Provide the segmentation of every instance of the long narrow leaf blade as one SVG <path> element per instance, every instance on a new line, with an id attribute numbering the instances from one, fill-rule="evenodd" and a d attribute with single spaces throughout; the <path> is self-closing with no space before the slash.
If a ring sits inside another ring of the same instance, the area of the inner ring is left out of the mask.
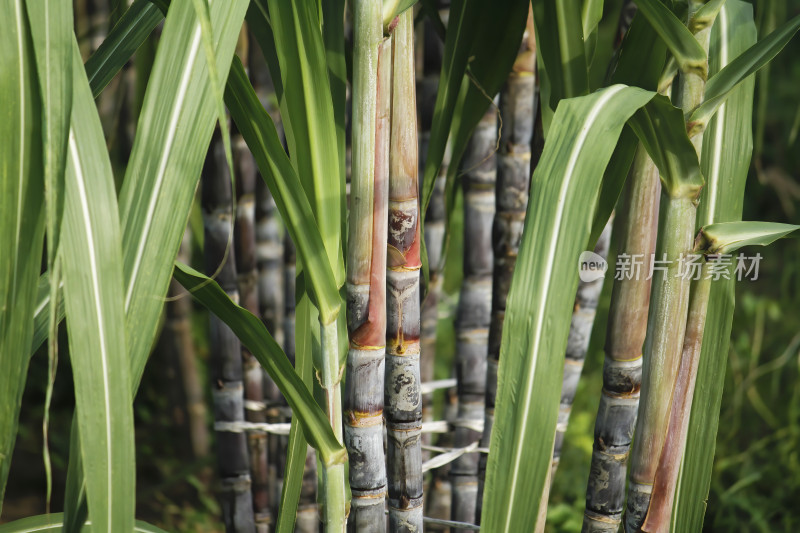
<path id="1" fill-rule="evenodd" d="M 269 333 L 261 320 L 233 302 L 217 283 L 190 267 L 177 263 L 174 273 L 176 279 L 201 303 L 226 323 L 242 342 L 253 354 L 273 379 L 292 408 L 293 415 L 303 426 L 305 434 L 309 441 L 320 453 L 325 463 L 329 465 L 344 462 L 346 458 L 346 452 L 342 445 L 338 443 L 326 415 L 317 404 L 306 386 L 294 370 L 284 352 Z"/>
<path id="2" fill-rule="evenodd" d="M 559 402 L 563 363 L 577 278 L 577 259 L 587 241 L 600 181 L 625 122 L 639 108 L 652 99 L 653 93 L 617 85 L 585 97 L 561 101 L 557 109 L 542 157 L 534 173 L 524 232 L 507 305 L 498 380 L 498 396 L 487 471 L 482 528 L 492 532 L 533 530 L 549 471 Z"/>
<path id="3" fill-rule="evenodd" d="M 0 124 L 0 206 L 0 241 L 4 246 L 3 258 L 0 262 L 0 507 L 2 502 L 17 431 L 18 415 L 27 373 L 33 324 L 34 302 L 41 259 L 44 229 L 44 195 L 40 102 L 33 49 L 23 0 L 3 2 L 0 12 L 6 24 L 0 35 L 0 63 L 4 72 L 0 79 L 0 99 L 3 103 Z"/>
<path id="4" fill-rule="evenodd" d="M 74 93 L 72 123 L 69 138 L 62 258 L 64 273 L 64 295 L 79 428 L 90 518 L 99 530 L 130 531 L 134 523 L 135 476 L 132 404 L 124 322 L 121 244 L 115 185 L 101 125 L 82 65 L 78 48 L 74 41 Z"/>
<path id="5" fill-rule="evenodd" d="M 268 4 L 276 51 L 279 61 L 285 106 L 280 110 L 288 115 L 282 117 L 285 127 L 291 130 L 295 147 L 290 156 L 313 207 L 328 258 L 338 285 L 344 284 L 344 262 L 340 236 L 345 180 L 339 160 L 344 154 L 338 153 L 339 133 L 335 120 L 325 49 L 316 2 L 287 2 L 276 0 L 256 0 Z M 337 96 L 341 96 L 341 87 L 337 87 Z"/>
<path id="6" fill-rule="evenodd" d="M 681 70 L 685 72 L 696 72 L 705 78 L 707 74 L 707 57 L 703 48 L 684 24 L 670 11 L 668 7 L 659 0 L 637 0 L 638 9 L 649 21 L 655 30 L 662 39 L 676 60 Z"/>
<path id="7" fill-rule="evenodd" d="M 87 61 L 85 67 L 89 80 L 93 96 L 97 97 L 125 64 L 158 24 L 165 17 L 160 9 L 150 0 L 135 0 L 118 21 L 95 52 Z"/>
<path id="8" fill-rule="evenodd" d="M 282 146 L 273 122 L 259 101 L 240 61 L 236 58 L 230 71 L 225 99 L 232 116 L 247 143 L 272 194 L 280 213 L 297 248 L 299 256 L 314 292 L 320 311 L 325 319 L 332 319 L 342 305 L 333 272 L 327 258 L 317 252 L 323 248 L 323 241 L 310 205 L 295 171 Z"/>
<path id="9" fill-rule="evenodd" d="M 647 119 L 669 129 L 669 135 L 651 138 L 645 131 L 640 138 L 663 172 L 674 172 L 686 179 L 701 179 L 697 158 L 659 157 L 662 153 L 695 152 L 683 128 L 682 116 L 659 98 L 654 102 L 655 93 L 621 85 L 616 85 L 585 97 L 564 100 L 559 104 L 544 151 L 532 179 L 531 194 L 520 250 L 507 305 L 498 378 L 498 396 L 487 471 L 482 527 L 492 531 L 529 531 L 541 516 L 539 506 L 546 504 L 546 493 L 563 375 L 563 358 L 578 278 L 576 271 L 578 258 L 588 239 L 601 179 L 624 125 L 636 114 L 631 122 L 635 130 L 643 130 L 636 123 Z"/>
<path id="10" fill-rule="evenodd" d="M 55 532 L 61 531 L 64 525 L 64 518 L 63 513 L 53 513 L 46 515 L 39 515 L 18 520 L 0 526 L 0 533 L 23 533 L 46 532 L 50 531 Z M 136 521 L 133 531 L 137 533 L 166 533 L 165 531 L 157 527 L 142 521 Z M 87 522 L 82 530 L 87 533 L 95 530 L 91 522 Z"/>
<path id="11" fill-rule="evenodd" d="M 800 14 L 743 52 L 720 71 L 709 79 L 705 91 L 705 100 L 691 115 L 690 123 L 693 127 L 702 129 L 709 120 L 724 102 L 730 93 L 737 85 L 771 61 L 793 37 L 800 28 Z"/>

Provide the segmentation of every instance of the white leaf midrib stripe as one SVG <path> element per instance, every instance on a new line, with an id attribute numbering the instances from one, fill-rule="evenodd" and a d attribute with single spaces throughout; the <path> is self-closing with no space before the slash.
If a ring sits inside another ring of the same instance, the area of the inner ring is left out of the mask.
<path id="1" fill-rule="evenodd" d="M 80 161 L 73 130 L 71 128 L 69 138 L 69 146 L 72 157 L 78 193 L 81 204 L 81 213 L 84 223 L 88 245 L 90 276 L 92 281 L 95 309 L 97 313 L 97 321 L 102 369 L 105 412 L 106 443 L 107 477 L 107 494 L 108 502 L 107 514 L 108 526 L 111 526 L 113 502 L 112 493 L 112 455 L 111 417 L 110 400 L 110 387 L 108 375 L 108 348 L 106 338 L 106 326 L 104 321 L 103 306 L 100 298 L 101 290 L 100 286 L 96 244 L 90 216 L 84 176 Z"/>
<path id="2" fill-rule="evenodd" d="M 19 82 L 20 110 L 19 115 L 20 119 L 19 140 L 20 144 L 19 171 L 19 180 L 17 192 L 17 208 L 15 220 L 16 224 L 15 231 L 15 245 L 14 250 L 19 251 L 21 234 L 22 222 L 23 191 L 25 190 L 24 157 L 26 148 L 25 141 L 25 110 L 27 103 L 25 97 L 25 76 L 24 53 L 23 28 L 21 6 L 21 0 L 15 1 L 15 14 L 17 30 L 17 45 L 19 56 Z M 17 281 L 19 266 L 19 259 L 17 256 L 13 262 L 13 281 L 11 287 L 17 287 Z M 12 301 L 15 301 L 14 291 L 12 291 Z"/>
<path id="3" fill-rule="evenodd" d="M 129 308 L 137 278 L 138 272 L 141 266 L 144 250 L 152 223 L 153 216 L 165 175 L 167 162 L 177 131 L 177 123 L 183 107 L 183 103 L 188 92 L 188 87 L 191 76 L 191 69 L 195 61 L 199 48 L 201 29 L 198 21 L 191 43 L 188 59 L 181 74 L 181 80 L 176 100 L 173 106 L 169 124 L 167 138 L 161 156 L 156 176 L 156 183 L 152 190 L 148 204 L 147 214 L 137 247 L 134 264 L 126 293 L 125 304 L 126 314 Z"/>
<path id="4" fill-rule="evenodd" d="M 572 179 L 577 160 L 585 143 L 592 126 L 602 108 L 618 93 L 626 88 L 625 86 L 611 86 L 605 92 L 597 101 L 586 115 L 584 125 L 579 134 L 570 155 L 565 171 L 566 178 L 561 186 L 557 203 L 556 222 L 548 248 L 544 256 L 548 258 L 543 285 L 546 292 L 550 285 L 551 276 L 559 232 L 566 203 L 566 194 Z M 529 407 L 543 326 L 545 298 L 540 298 L 536 316 L 535 330 L 533 334 L 534 344 L 531 350 L 531 362 L 522 404 L 523 410 L 521 427 L 518 434 L 524 436 L 528 420 Z M 515 453 L 510 484 L 511 489 L 505 523 L 502 531 L 509 531 L 509 525 L 512 514 L 522 449 L 518 440 L 515 444 Z M 537 506 L 541 503 L 536 501 Z"/>
<path id="5" fill-rule="evenodd" d="M 709 178 L 709 191 L 716 193 L 709 195 L 708 223 L 714 223 L 716 220 L 716 215 L 717 193 L 721 170 L 723 133 L 725 123 L 725 119 L 724 115 L 727 105 L 723 103 L 718 110 L 714 118 L 715 124 L 715 143 L 713 155 L 712 166 Z M 720 42 L 720 62 L 718 71 L 728 64 L 728 35 L 726 6 L 723 7 L 719 14 L 720 29 L 721 33 Z"/>

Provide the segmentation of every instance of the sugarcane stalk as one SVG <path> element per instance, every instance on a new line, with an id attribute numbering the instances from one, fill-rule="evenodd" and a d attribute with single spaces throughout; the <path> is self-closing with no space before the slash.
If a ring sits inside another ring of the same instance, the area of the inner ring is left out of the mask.
<path id="1" fill-rule="evenodd" d="M 464 447 L 480 439 L 482 433 L 473 424 L 483 421 L 485 400 L 487 357 L 492 297 L 493 254 L 492 249 L 492 224 L 495 213 L 495 185 L 497 173 L 496 151 L 497 139 L 497 108 L 492 104 L 476 128 L 462 161 L 464 192 L 464 273 L 456 320 L 456 365 L 458 396 L 458 413 L 454 435 L 454 447 Z M 475 523 L 477 515 L 478 477 L 478 453 L 470 453 L 462 456 L 451 464 L 450 471 L 453 497 L 451 515 L 453 521 Z"/>
<path id="2" fill-rule="evenodd" d="M 389 108 L 391 96 L 391 41 L 383 39 L 380 1 L 360 0 L 354 3 L 354 64 L 352 126 L 352 166 L 347 273 L 347 318 L 350 343 L 346 367 L 345 420 L 345 440 L 350 460 L 349 478 L 352 495 L 350 529 L 357 531 L 385 531 L 384 505 L 386 492 L 386 468 L 383 453 L 383 387 L 385 355 L 386 317 L 385 291 L 388 177 Z"/>
<path id="3" fill-rule="evenodd" d="M 677 275 L 680 267 L 680 255 L 691 251 L 696 219 L 696 201 L 702 185 L 685 186 L 679 179 L 671 191 L 664 183 L 666 213 L 663 219 L 662 237 L 657 256 L 665 255 L 669 265 L 665 272 L 660 271 L 653 277 L 655 290 L 649 318 L 644 360 L 641 401 L 639 407 L 630 478 L 625 526 L 628 532 L 637 531 L 643 523 L 649 506 L 657 465 L 667 434 L 670 403 L 675 385 L 686 326 L 689 296 L 689 280 Z M 681 73 L 678 82 L 677 101 L 686 114 L 702 102 L 707 72 L 707 65 L 704 73 Z M 708 51 L 712 21 L 694 34 L 698 42 Z M 690 137 L 699 157 L 702 150 L 702 132 Z M 689 5 L 689 20 L 704 3 L 691 1 Z"/>
<path id="4" fill-rule="evenodd" d="M 170 299 L 166 306 L 165 321 L 162 337 L 166 337 L 167 348 L 176 364 L 177 372 L 180 377 L 183 407 L 189 432 L 189 441 L 194 459 L 202 459 L 208 455 L 210 442 L 207 424 L 207 410 L 204 392 L 198 369 L 198 361 L 196 356 L 191 324 L 192 302 L 191 297 L 182 285 L 173 279 L 170 283 L 169 291 Z M 178 254 L 178 260 L 190 264 L 191 238 L 191 231 L 187 226 Z"/>
<path id="5" fill-rule="evenodd" d="M 699 279 L 693 282 L 688 320 L 677 378 L 671 404 L 667 434 L 658 462 L 650 504 L 646 518 L 641 528 L 644 532 L 667 533 L 670 529 L 671 515 L 682 458 L 685 449 L 693 397 L 702 344 L 711 286 L 710 263 L 713 259 L 704 260 Z"/>
<path id="6" fill-rule="evenodd" d="M 586 497 L 586 508 L 583 525 L 583 532 L 618 531 L 622 518 L 627 461 L 635 425 L 641 386 L 642 350 L 647 329 L 647 312 L 650 301 L 651 279 L 646 275 L 647 259 L 653 256 L 656 242 L 661 185 L 657 169 L 641 144 L 637 150 L 629 177 L 617 226 L 619 232 L 617 257 L 629 257 L 631 262 L 638 260 L 643 265 L 628 271 L 625 275 L 615 276 L 611 299 L 606 336 L 602 394 L 595 425 L 592 459 Z"/>
<path id="7" fill-rule="evenodd" d="M 235 257 L 231 249 L 233 213 L 231 184 L 219 130 L 216 130 L 203 171 L 202 202 L 203 206 L 205 237 L 204 241 L 206 270 L 209 275 L 217 273 L 216 280 L 232 300 L 238 301 Z M 245 434 L 227 431 L 217 431 L 216 437 L 218 465 L 221 484 L 219 497 L 226 531 L 230 533 L 255 532 L 249 456 Z M 240 342 L 234 334 L 219 318 L 212 314 L 209 318 L 210 368 L 215 421 L 233 423 L 244 421 L 243 366 Z"/>
<path id="8" fill-rule="evenodd" d="M 439 313 L 438 308 L 442 290 L 443 277 L 441 272 L 445 223 L 445 200 L 444 195 L 447 172 L 450 160 L 450 150 L 446 150 L 436 178 L 432 195 L 425 217 L 423 237 L 428 257 L 429 277 L 426 294 L 421 304 L 421 382 L 431 382 L 434 378 Z M 430 20 L 426 19 L 421 27 L 423 46 L 417 48 L 422 57 L 422 76 L 417 83 L 419 126 L 419 175 L 423 174 L 424 166 L 427 156 L 443 52 L 443 44 L 437 35 Z M 427 491 L 426 513 L 431 517 L 449 521 L 451 505 L 451 485 L 449 475 L 449 464 L 434 470 Z M 433 392 L 423 395 L 422 411 L 423 421 L 433 421 Z M 444 418 L 452 421 L 456 415 L 454 407 L 455 395 L 453 390 L 448 390 Z M 438 444 L 444 447 L 452 447 L 452 433 L 439 435 Z M 449 3 L 440 3 L 439 16 L 446 23 L 449 11 Z M 430 434 L 423 434 L 423 444 L 429 444 L 431 440 Z M 441 526 L 428 523 L 430 530 L 441 530 Z"/>
<path id="9" fill-rule="evenodd" d="M 532 11 L 529 10 L 528 25 L 519 53 L 500 96 L 500 113 L 503 125 L 497 157 L 496 208 L 492 233 L 492 245 L 494 253 L 491 305 L 486 376 L 484 427 L 480 447 L 488 448 L 490 444 L 497 388 L 497 373 L 503 324 L 508 293 L 518 253 L 526 211 L 531 178 L 532 144 L 536 119 L 538 89 L 536 79 L 536 49 Z M 487 455 L 482 454 L 479 459 L 479 488 L 477 501 L 479 521 L 486 470 Z"/>
<path id="10" fill-rule="evenodd" d="M 421 532 L 423 525 L 423 484 L 421 438 L 422 432 L 422 401 L 420 389 L 420 272 L 421 268 L 420 243 L 417 134 L 414 56 L 413 11 L 407 10 L 398 16 L 392 39 L 391 145 L 389 153 L 389 205 L 386 279 L 387 283 L 387 310 L 385 392 L 387 442 L 389 529 L 393 532 Z"/>
<path id="11" fill-rule="evenodd" d="M 240 299 L 240 305 L 255 315 L 259 314 L 258 274 L 256 257 L 255 220 L 255 188 L 257 176 L 255 161 L 241 135 L 236 134 L 233 140 L 234 167 L 237 197 L 234 233 L 234 246 L 237 269 L 237 283 Z M 272 521 L 270 505 L 271 501 L 268 461 L 268 448 L 267 435 L 259 432 L 249 432 L 247 436 L 250 461 L 254 511 L 257 532 L 266 533 Z M 245 398 L 248 402 L 245 407 L 245 417 L 248 422 L 263 423 L 267 421 L 264 405 L 264 372 L 260 364 L 246 347 L 242 346 L 245 383 Z"/>
<path id="12" fill-rule="evenodd" d="M 554 477 L 558 466 L 571 411 L 588 349 L 600 296 L 604 283 L 604 277 L 591 281 L 580 281 L 578 285 L 565 356 L 564 373 L 562 381 L 562 390 L 551 467 L 552 471 L 551 478 Z M 606 225 L 593 250 L 595 254 L 606 260 L 608 253 L 613 222 L 613 216 Z"/>
<path id="13" fill-rule="evenodd" d="M 260 174 L 256 179 L 255 201 L 256 233 L 256 258 L 258 274 L 258 296 L 260 316 L 275 339 L 281 346 L 285 347 L 283 318 L 284 312 L 283 247 L 281 223 L 275 201 Z M 288 438 L 281 435 L 267 434 L 268 475 L 271 515 L 277 517 L 279 510 L 281 490 L 285 467 Z M 248 54 L 248 68 L 251 81 L 259 99 L 271 115 L 281 134 L 282 129 L 279 115 L 270 103 L 272 84 L 266 62 L 259 50 L 251 50 Z M 263 388 L 267 423 L 287 422 L 291 417 L 291 411 L 274 381 L 264 372 Z"/>

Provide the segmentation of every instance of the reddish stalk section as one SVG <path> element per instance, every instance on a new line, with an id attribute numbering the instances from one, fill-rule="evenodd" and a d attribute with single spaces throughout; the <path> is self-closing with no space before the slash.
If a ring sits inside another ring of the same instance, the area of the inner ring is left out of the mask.
<path id="1" fill-rule="evenodd" d="M 420 389 L 420 243 L 416 106 L 414 56 L 413 11 L 407 10 L 399 16 L 393 33 L 392 74 L 391 139 L 389 166 L 389 204 L 387 258 L 387 309 L 385 394 L 387 433 L 387 460 L 389 511 L 389 529 L 394 532 L 417 532 L 423 529 L 423 485 L 421 439 L 422 431 L 422 401 Z"/>

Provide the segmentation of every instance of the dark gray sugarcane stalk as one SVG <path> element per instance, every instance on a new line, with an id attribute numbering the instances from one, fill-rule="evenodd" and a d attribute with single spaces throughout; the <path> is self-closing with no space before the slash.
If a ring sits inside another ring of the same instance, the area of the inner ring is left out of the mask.
<path id="1" fill-rule="evenodd" d="M 492 287 L 491 318 L 489 333 L 484 422 L 481 446 L 488 449 L 494 420 L 494 412 L 497 387 L 497 371 L 507 297 L 518 253 L 527 206 L 531 175 L 532 147 L 537 107 L 536 59 L 535 40 L 531 13 L 518 57 L 500 96 L 500 111 L 503 125 L 497 157 L 496 208 L 492 233 L 492 244 L 494 255 Z M 478 520 L 480 516 L 487 457 L 482 453 L 479 460 Z"/>
<path id="2" fill-rule="evenodd" d="M 658 255 L 666 254 L 669 266 L 665 272 L 659 270 L 653 277 L 653 299 L 649 318 L 642 373 L 642 391 L 637 420 L 628 492 L 625 528 L 628 532 L 637 531 L 643 523 L 648 509 L 658 462 L 667 434 L 671 399 L 675 386 L 686 327 L 689 299 L 689 280 L 676 275 L 680 267 L 679 256 L 692 250 L 696 216 L 696 202 L 703 184 L 690 181 L 680 176 L 672 184 L 664 183 L 666 214 L 661 218 L 663 237 L 659 242 Z M 676 103 L 687 113 L 703 101 L 708 63 L 703 72 L 681 72 L 678 79 Z M 691 28 L 695 37 L 707 53 L 714 16 L 699 28 Z M 689 136 L 700 158 L 702 150 L 702 132 Z M 690 21 L 704 3 L 691 0 L 689 4 L 688 16 Z"/>
<path id="3" fill-rule="evenodd" d="M 216 275 L 216 281 L 235 302 L 239 299 L 236 276 L 236 267 L 232 238 L 233 215 L 232 208 L 232 187 L 219 130 L 214 135 L 204 166 L 202 180 L 202 200 L 205 232 L 204 247 L 206 271 L 208 275 Z M 224 524 L 228 533 L 256 532 L 255 527 L 247 439 L 246 434 L 217 429 L 216 436 L 217 454 L 220 479 L 220 500 Z M 215 422 L 232 423 L 244 421 L 244 395 L 241 344 L 232 331 L 214 315 L 209 314 L 210 372 Z"/>
<path id="4" fill-rule="evenodd" d="M 210 443 L 207 421 L 207 410 L 204 389 L 199 374 L 191 324 L 192 302 L 191 297 L 179 282 L 171 280 L 169 291 L 170 299 L 165 307 L 165 319 L 161 342 L 175 364 L 176 373 L 179 377 L 182 406 L 181 410 L 185 415 L 185 422 L 188 427 L 189 439 L 193 457 L 199 459 L 208 456 Z M 190 264 L 191 238 L 191 231 L 187 226 L 177 259 L 186 264 Z"/>
<path id="5" fill-rule="evenodd" d="M 492 298 L 493 253 L 492 244 L 492 226 L 495 215 L 495 190 L 497 171 L 496 151 L 497 141 L 497 107 L 491 105 L 474 132 L 462 161 L 464 192 L 464 273 L 456 320 L 456 366 L 458 397 L 458 415 L 455 423 L 454 447 L 465 447 L 480 439 L 483 433 L 474 425 L 483 423 L 485 402 L 487 357 Z M 467 453 L 451 464 L 452 502 L 451 516 L 454 521 L 475 523 L 477 518 L 479 453 Z"/>
<path id="6" fill-rule="evenodd" d="M 428 256 L 429 281 L 421 309 L 421 382 L 433 381 L 435 368 L 439 301 L 441 297 L 443 278 L 441 271 L 445 225 L 445 200 L 444 196 L 446 177 L 450 160 L 450 151 L 447 150 L 436 178 L 433 193 L 425 216 L 423 236 Z M 443 43 L 436 33 L 431 22 L 427 18 L 422 26 L 422 77 L 417 80 L 417 100 L 419 120 L 419 159 L 421 176 L 427 156 L 443 53 Z M 452 495 L 448 464 L 433 471 L 426 503 L 426 514 L 434 518 L 449 520 Z M 424 422 L 433 420 L 433 393 L 423 395 L 422 413 Z M 455 391 L 448 389 L 444 418 L 451 421 L 455 418 Z M 439 436 L 437 443 L 445 447 L 452 446 L 452 434 L 447 433 Z M 439 13 L 446 25 L 449 11 L 449 2 L 441 2 Z M 423 444 L 430 443 L 430 435 L 423 434 Z M 430 530 L 438 530 L 442 527 L 429 523 Z"/>
<path id="7" fill-rule="evenodd" d="M 646 334 L 651 282 L 647 277 L 648 262 L 655 250 L 661 186 L 656 168 L 641 144 L 636 153 L 626 186 L 621 214 L 617 219 L 618 237 L 618 258 L 637 258 L 643 264 L 638 273 L 634 270 L 614 281 L 606 335 L 602 394 L 595 425 L 593 451 L 587 490 L 583 532 L 617 532 L 622 519 L 627 463 L 635 425 L 641 387 L 642 349 Z"/>
<path id="8" fill-rule="evenodd" d="M 422 406 L 420 372 L 420 297 L 421 243 L 418 174 L 417 134 L 414 55 L 413 10 L 407 10 L 398 16 L 392 39 L 391 145 L 389 155 L 389 198 L 387 260 L 387 302 L 385 404 L 387 431 L 387 452 L 389 528 L 392 532 L 417 532 L 423 529 L 423 485 L 421 440 L 422 434 Z"/>
<path id="9" fill-rule="evenodd" d="M 566 352 L 562 388 L 551 469 L 551 480 L 555 473 L 558 466 L 570 415 L 589 345 L 599 300 L 604 283 L 604 277 L 587 282 L 580 281 L 577 290 Z M 594 248 L 594 253 L 606 260 L 608 254 L 613 220 L 613 217 L 607 224 Z"/>
<path id="10" fill-rule="evenodd" d="M 275 339 L 281 346 L 285 346 L 283 326 L 284 306 L 283 273 L 283 248 L 281 223 L 275 202 L 264 180 L 257 174 L 255 195 L 256 239 L 256 258 L 258 273 L 258 296 L 260 316 Z M 288 440 L 287 436 L 267 434 L 267 448 L 270 506 L 272 517 L 278 517 L 282 481 L 286 462 L 285 457 Z M 282 134 L 280 117 L 269 100 L 274 93 L 266 62 L 258 50 L 249 50 L 248 59 L 249 73 L 256 93 Z M 273 380 L 264 372 L 263 388 L 267 423 L 285 422 L 290 419 L 291 411 Z"/>
<path id="11" fill-rule="evenodd" d="M 255 161 L 241 135 L 235 134 L 232 140 L 233 144 L 234 170 L 236 174 L 235 182 L 237 195 L 234 235 L 234 246 L 237 270 L 237 282 L 241 306 L 257 316 L 260 312 L 258 288 L 258 273 L 256 256 L 255 190 L 257 175 Z M 254 511 L 257 531 L 266 533 L 272 521 L 270 505 L 271 501 L 268 459 L 268 438 L 266 434 L 258 432 L 249 432 L 247 436 L 250 461 Z M 245 419 L 250 422 L 263 423 L 267 421 L 264 405 L 264 372 L 260 364 L 246 347 L 242 346 L 245 384 Z"/>
<path id="12" fill-rule="evenodd" d="M 347 321 L 350 343 L 347 361 L 344 406 L 344 441 L 349 453 L 349 477 L 352 496 L 348 529 L 355 531 L 385 531 L 386 464 L 384 459 L 383 436 L 384 381 L 386 330 L 386 248 L 387 230 L 389 120 L 391 93 L 391 39 L 384 39 L 380 2 L 360 0 L 354 3 L 354 62 L 352 168 L 347 273 Z"/>

